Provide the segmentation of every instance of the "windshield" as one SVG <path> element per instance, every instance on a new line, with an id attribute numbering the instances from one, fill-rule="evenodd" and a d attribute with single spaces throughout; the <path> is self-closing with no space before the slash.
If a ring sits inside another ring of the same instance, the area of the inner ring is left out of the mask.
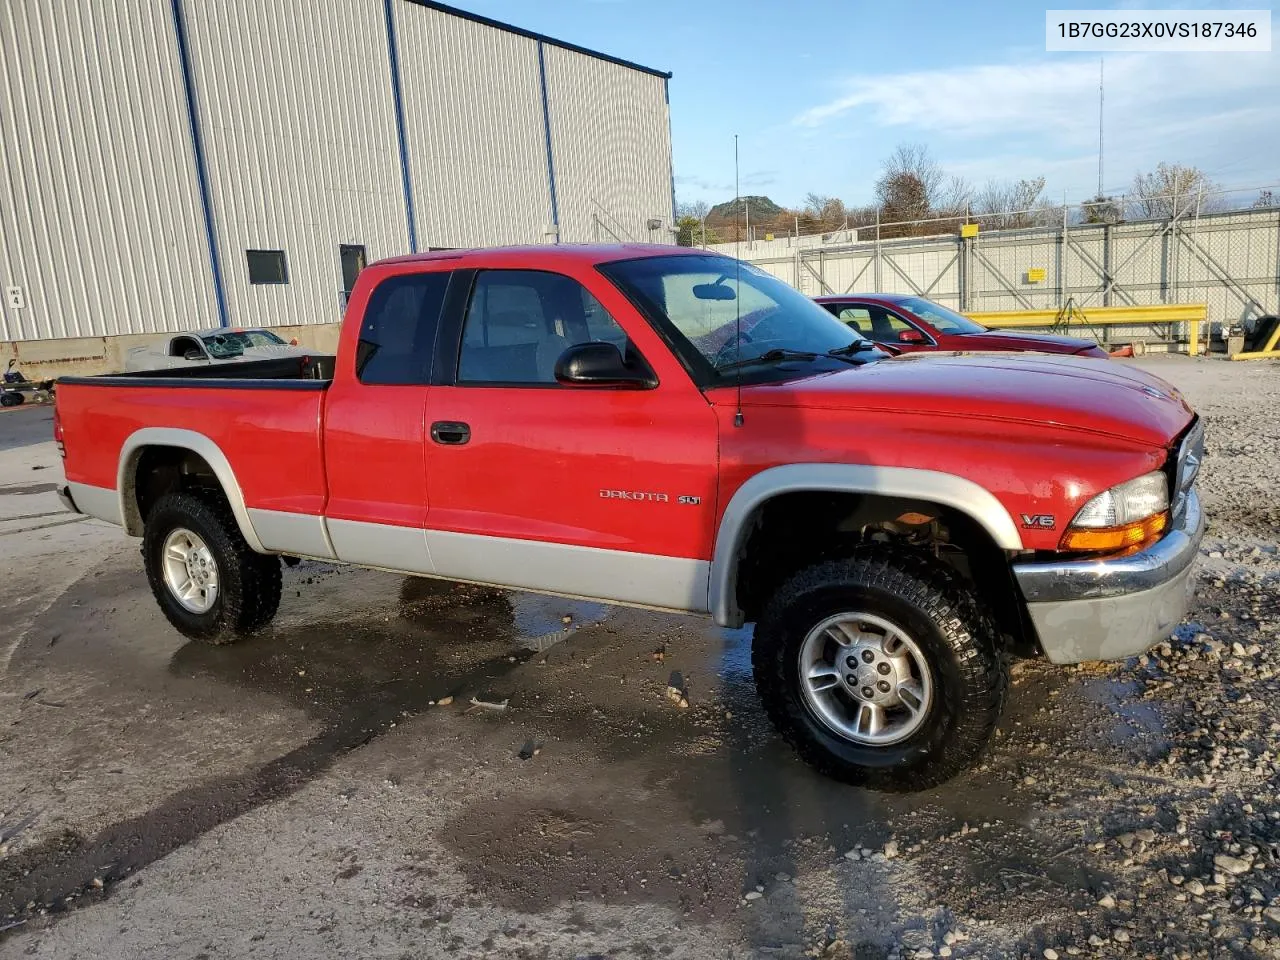
<path id="1" fill-rule="evenodd" d="M 282 339 L 267 331 L 258 330 L 221 333 L 202 337 L 203 342 L 212 358 L 219 359 L 242 355 L 246 348 L 276 346 L 286 345 Z"/>
<path id="2" fill-rule="evenodd" d="M 934 302 L 921 298 L 905 298 L 896 302 L 903 308 L 930 324 L 940 332 L 948 334 L 968 334 L 984 332 L 988 329 L 957 312 Z"/>
<path id="3" fill-rule="evenodd" d="M 825 356 L 864 339 L 796 289 L 753 266 L 716 255 L 676 255 L 606 263 L 598 268 L 671 333 L 677 335 L 716 376 L 729 369 L 751 371 L 752 364 L 773 367 L 772 377 L 804 375 L 844 366 L 848 362 Z M 883 357 L 879 351 L 869 350 L 858 357 L 863 361 Z M 778 374 L 779 367 L 791 368 Z"/>

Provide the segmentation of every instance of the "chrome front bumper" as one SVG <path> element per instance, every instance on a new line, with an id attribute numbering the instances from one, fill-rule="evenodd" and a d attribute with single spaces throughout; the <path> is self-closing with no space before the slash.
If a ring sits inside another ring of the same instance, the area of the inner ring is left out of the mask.
<path id="1" fill-rule="evenodd" d="M 1197 493 L 1190 489 L 1173 528 L 1155 544 L 1137 553 L 1109 559 L 1014 564 L 1013 571 L 1046 657 L 1055 664 L 1122 659 L 1139 654 L 1167 638 L 1187 610 L 1191 571 L 1204 530 L 1204 517 Z"/>

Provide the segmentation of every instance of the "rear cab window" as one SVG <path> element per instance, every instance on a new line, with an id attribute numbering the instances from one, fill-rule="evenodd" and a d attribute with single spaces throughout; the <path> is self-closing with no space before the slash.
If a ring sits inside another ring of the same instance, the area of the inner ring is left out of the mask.
<path id="1" fill-rule="evenodd" d="M 439 320 L 452 271 L 435 271 L 392 276 L 382 281 L 372 292 L 365 309 L 356 352 L 356 375 L 361 383 L 376 385 L 425 385 L 429 382 Z"/>

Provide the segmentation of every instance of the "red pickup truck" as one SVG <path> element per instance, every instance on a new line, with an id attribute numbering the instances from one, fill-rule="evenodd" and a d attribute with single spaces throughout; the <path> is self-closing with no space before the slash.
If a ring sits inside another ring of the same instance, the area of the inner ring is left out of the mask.
<path id="1" fill-rule="evenodd" d="M 1044 656 L 1054 663 L 1130 657 L 1165 638 L 1181 616 L 1204 521 L 1194 485 L 1204 439 L 1199 419 L 1171 386 L 1122 364 L 1066 356 L 885 356 L 817 304 L 749 265 L 699 250 L 648 246 L 556 247 L 432 253 L 383 261 L 364 270 L 352 295 L 336 356 L 60 380 L 55 435 L 64 446 L 67 505 L 142 537 L 145 569 L 162 612 L 185 636 L 218 643 L 252 632 L 270 622 L 281 599 L 281 557 L 337 561 L 414 574 L 706 615 L 728 628 L 754 622 L 753 665 L 760 697 L 779 730 L 814 767 L 845 780 L 893 790 L 938 784 L 975 760 L 994 729 L 1006 694 L 1008 655 Z"/>

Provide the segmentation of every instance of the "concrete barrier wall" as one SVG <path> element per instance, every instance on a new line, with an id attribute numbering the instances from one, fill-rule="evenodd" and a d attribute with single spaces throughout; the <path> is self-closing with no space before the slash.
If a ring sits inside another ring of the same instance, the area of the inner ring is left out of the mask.
<path id="1" fill-rule="evenodd" d="M 0 342 L 0 367 L 7 368 L 9 361 L 16 358 L 16 368 L 30 380 L 36 381 L 71 375 L 95 375 L 122 371 L 129 349 L 157 342 L 166 342 L 172 334 L 141 334 L 103 337 Z M 320 353 L 336 353 L 341 323 L 272 327 L 268 328 L 287 341 L 297 337 L 299 343 Z"/>

